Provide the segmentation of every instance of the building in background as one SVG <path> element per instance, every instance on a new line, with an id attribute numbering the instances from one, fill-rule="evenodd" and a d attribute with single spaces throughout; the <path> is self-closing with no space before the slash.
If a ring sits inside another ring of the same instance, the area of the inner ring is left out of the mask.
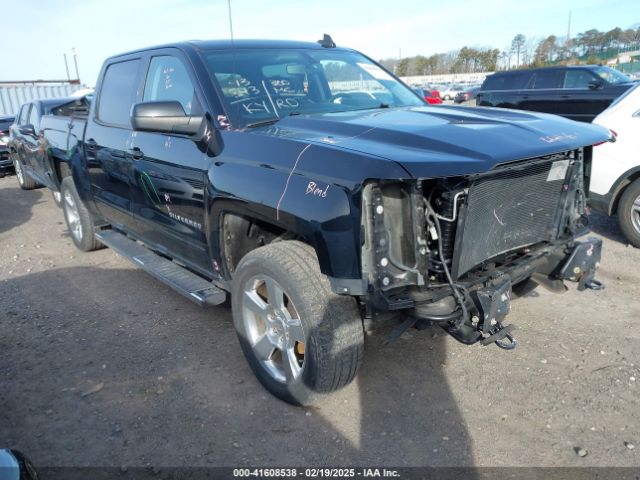
<path id="1" fill-rule="evenodd" d="M 71 96 L 74 92 L 87 88 L 77 80 L 34 80 L 32 81 L 0 81 L 0 115 L 15 115 L 22 104 L 34 99 L 41 99 Z"/>

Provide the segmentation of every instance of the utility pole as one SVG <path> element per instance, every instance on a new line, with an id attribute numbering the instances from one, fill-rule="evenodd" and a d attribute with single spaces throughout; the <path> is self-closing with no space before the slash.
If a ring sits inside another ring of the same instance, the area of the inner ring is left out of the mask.
<path id="1" fill-rule="evenodd" d="M 75 68 L 76 74 L 76 79 L 80 82 L 79 72 L 78 69 L 77 56 L 76 51 L 74 46 L 72 49 L 72 50 Z"/>
<path id="2" fill-rule="evenodd" d="M 569 45 L 571 37 L 571 23 L 572 11 L 569 12 L 568 23 L 567 34 L 567 38 L 566 42 L 567 46 Z"/>
<path id="3" fill-rule="evenodd" d="M 63 53 L 63 54 L 65 65 L 67 77 L 68 80 L 70 80 L 69 66 L 68 65 L 67 57 L 66 53 Z"/>

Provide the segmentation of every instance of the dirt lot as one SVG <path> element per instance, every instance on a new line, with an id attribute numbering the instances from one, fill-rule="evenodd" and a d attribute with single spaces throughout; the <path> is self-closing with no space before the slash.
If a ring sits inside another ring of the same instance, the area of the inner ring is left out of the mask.
<path id="1" fill-rule="evenodd" d="M 605 291 L 553 295 L 542 290 L 514 303 L 509 321 L 517 325 L 518 349 L 508 352 L 492 347 L 463 346 L 439 330 L 406 332 L 394 345 L 383 345 L 383 334 L 368 336 L 364 366 L 356 382 L 312 409 L 296 408 L 276 400 L 263 390 L 243 360 L 227 308 L 202 310 L 106 249 L 85 255 L 74 248 L 65 230 L 62 216 L 47 190 L 21 191 L 14 177 L 0 178 L 0 445 L 25 451 L 37 465 L 168 466 L 197 465 L 367 465 L 584 466 L 591 465 L 640 466 L 640 251 L 626 246 L 614 221 L 594 216 L 594 230 L 605 238 L 605 252 L 599 277 L 607 286 Z M 588 455 L 580 457 L 574 449 L 583 448 Z"/>

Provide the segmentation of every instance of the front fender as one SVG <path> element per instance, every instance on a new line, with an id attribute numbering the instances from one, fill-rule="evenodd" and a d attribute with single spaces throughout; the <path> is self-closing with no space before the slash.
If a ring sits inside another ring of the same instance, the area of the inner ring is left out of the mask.
<path id="1" fill-rule="evenodd" d="M 406 172 L 393 162 L 377 160 L 358 153 L 329 148 L 325 145 L 239 132 L 225 134 L 225 149 L 208 171 L 208 221 L 211 231 L 209 241 L 212 259 L 222 265 L 220 242 L 220 217 L 229 212 L 271 224 L 302 238 L 315 248 L 322 273 L 330 277 L 335 290 L 345 292 L 347 287 L 351 293 L 361 290 L 361 193 L 367 175 L 377 178 L 407 176 Z"/>

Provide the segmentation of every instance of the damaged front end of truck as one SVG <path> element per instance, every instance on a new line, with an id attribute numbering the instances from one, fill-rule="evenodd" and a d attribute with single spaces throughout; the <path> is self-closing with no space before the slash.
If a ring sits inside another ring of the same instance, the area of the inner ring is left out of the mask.
<path id="1" fill-rule="evenodd" d="M 600 261 L 602 241 L 593 237 L 577 240 L 588 232 L 585 212 L 591 159 L 591 146 L 525 160 L 500 164 L 487 172 L 443 178 L 368 182 L 363 190 L 363 209 L 362 267 L 369 293 L 363 299 L 369 321 L 375 324 L 391 316 L 404 319 L 395 336 L 410 327 L 440 326 L 459 341 L 468 344 L 495 344 L 506 349 L 514 348 L 513 326 L 505 324 L 513 293 L 539 284 L 555 292 L 567 291 L 564 281 L 577 282 L 579 290 L 604 288 L 594 277 Z"/>

